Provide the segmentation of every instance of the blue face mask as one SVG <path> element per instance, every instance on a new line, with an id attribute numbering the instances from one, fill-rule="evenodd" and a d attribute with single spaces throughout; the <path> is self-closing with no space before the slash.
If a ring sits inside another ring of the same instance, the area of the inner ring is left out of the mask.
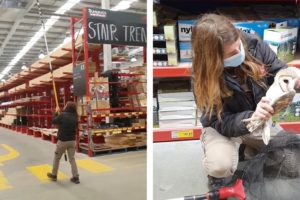
<path id="1" fill-rule="evenodd" d="M 237 67 L 243 63 L 245 59 L 245 53 L 244 48 L 242 43 L 241 41 L 240 49 L 240 53 L 239 53 L 228 58 L 224 60 L 224 67 Z"/>

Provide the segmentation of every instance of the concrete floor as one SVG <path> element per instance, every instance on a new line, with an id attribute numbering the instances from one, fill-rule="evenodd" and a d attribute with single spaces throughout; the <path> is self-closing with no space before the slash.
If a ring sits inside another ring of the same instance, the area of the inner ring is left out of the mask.
<path id="1" fill-rule="evenodd" d="M 200 140 L 194 140 L 192 141 L 166 142 L 160 143 L 154 143 L 153 148 L 153 180 L 154 200 L 162 200 L 181 197 L 191 195 L 197 195 L 206 193 L 208 191 L 207 184 L 207 176 L 204 171 L 202 165 L 203 152 Z"/>
<path id="2" fill-rule="evenodd" d="M 62 158 L 59 171 L 65 175 L 65 179 L 54 182 L 37 178 L 44 175 L 44 173 L 34 175 L 28 169 L 41 166 L 51 166 L 55 147 L 53 143 L 2 128 L 0 128 L 0 200 L 31 200 L 35 199 L 44 200 L 93 200 L 97 199 L 110 200 L 119 200 L 123 199 L 134 200 L 146 200 L 146 150 L 126 152 L 128 153 L 118 153 L 98 156 L 90 158 L 86 155 L 81 153 L 76 154 L 76 160 L 91 164 L 92 165 L 96 163 L 96 167 L 90 169 L 89 164 L 86 164 L 82 167 L 78 167 L 81 182 L 78 186 L 70 182 L 71 172 L 69 163 Z M 18 152 L 19 156 L 10 160 L 2 161 L 10 156 L 5 156 L 8 152 L 5 145 L 7 145 Z M 37 173 L 41 172 L 37 169 Z"/>

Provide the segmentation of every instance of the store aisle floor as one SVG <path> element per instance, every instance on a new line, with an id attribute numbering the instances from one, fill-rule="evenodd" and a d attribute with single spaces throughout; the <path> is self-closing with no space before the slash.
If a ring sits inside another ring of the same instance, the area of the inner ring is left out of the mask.
<path id="1" fill-rule="evenodd" d="M 207 184 L 207 176 L 202 166 L 203 152 L 200 140 L 195 140 L 191 141 L 167 142 L 158 143 L 154 143 L 153 148 L 153 171 L 154 169 L 153 180 L 154 200 L 162 200 L 181 197 L 191 195 L 197 195 L 206 193 L 208 191 Z"/>
<path id="2" fill-rule="evenodd" d="M 61 158 L 59 182 L 52 182 L 45 178 L 45 172 L 51 168 L 53 156 L 55 148 L 55 144 L 40 139 L 14 132 L 0 127 L 0 200 L 31 200 L 35 199 L 44 200 L 93 200 L 97 199 L 110 200 L 130 199 L 131 200 L 142 200 L 146 199 L 146 150 L 123 153 L 110 154 L 91 158 L 84 154 L 80 153 L 76 154 L 81 183 L 77 186 L 69 181 L 71 174 L 70 164 Z"/>

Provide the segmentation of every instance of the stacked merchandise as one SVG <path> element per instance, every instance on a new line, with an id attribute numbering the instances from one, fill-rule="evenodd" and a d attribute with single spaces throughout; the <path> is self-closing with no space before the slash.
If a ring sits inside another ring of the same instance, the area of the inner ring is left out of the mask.
<path id="1" fill-rule="evenodd" d="M 269 44 L 270 48 L 275 52 L 279 59 L 286 63 L 292 61 L 296 52 L 297 41 L 298 31 L 298 27 L 289 27 L 284 23 L 280 23 L 283 25 L 279 28 L 269 29 L 264 30 L 264 41 Z"/>
<path id="2" fill-rule="evenodd" d="M 14 120 L 13 125 L 27 125 L 27 119 L 26 115 L 28 112 L 28 111 L 27 107 L 22 106 L 18 106 L 16 107 L 17 113 L 17 118 Z"/>
<path id="3" fill-rule="evenodd" d="M 3 117 L 5 114 L 5 110 L 0 110 L 0 117 Z"/>
<path id="4" fill-rule="evenodd" d="M 165 37 L 163 28 L 159 27 L 155 28 L 154 27 L 153 38 L 153 65 L 156 67 L 166 67 L 168 64 L 168 59 L 167 54 Z"/>
<path id="5" fill-rule="evenodd" d="M 175 19 L 176 14 L 173 14 L 178 12 L 169 12 L 162 8 L 164 7 L 159 7 L 153 16 L 154 18 L 153 41 L 153 66 L 156 67 L 161 67 L 174 66 L 178 65 L 178 53 L 177 40 L 176 25 L 176 21 L 174 20 L 168 20 L 171 19 Z"/>
<path id="6" fill-rule="evenodd" d="M 181 81 L 175 82 L 177 83 L 171 82 L 160 82 L 157 96 L 158 104 L 158 118 L 159 128 L 174 128 L 187 127 L 191 127 L 199 125 L 199 121 L 197 115 L 197 111 L 195 102 L 193 92 L 191 92 L 189 88 L 191 88 L 189 82 Z"/>
<path id="7" fill-rule="evenodd" d="M 8 125 L 12 125 L 15 121 L 17 118 L 17 109 L 15 108 L 8 108 L 7 112 L 6 112 L 4 117 L 1 118 L 0 123 L 3 124 Z"/>
<path id="8" fill-rule="evenodd" d="M 103 77 L 99 77 L 95 76 L 90 79 L 90 87 L 91 105 L 91 109 L 100 109 L 95 113 L 102 114 L 109 114 L 110 112 L 109 110 L 110 106 L 109 89 L 108 78 Z"/>
<path id="9" fill-rule="evenodd" d="M 300 44 L 300 38 L 297 39 L 300 13 L 293 7 L 277 5 L 268 6 L 260 5 L 254 5 L 256 6 L 234 7 L 222 7 L 216 8 L 216 12 L 229 17 L 237 28 L 248 33 L 254 34 L 267 42 L 281 60 L 285 62 L 293 61 L 296 50 L 297 40 Z M 179 48 L 179 57 L 180 63 L 184 63 L 191 62 L 192 55 L 191 48 L 191 36 L 192 30 L 197 18 L 196 16 L 179 16 L 177 20 L 177 25 L 171 22 L 166 22 L 163 31 L 161 32 L 166 42 L 166 52 L 178 52 L 176 48 Z M 161 52 L 165 52 L 159 48 L 159 38 L 161 38 L 160 34 L 154 34 L 154 53 Z M 158 55 L 154 55 L 154 66 L 160 66 L 173 65 L 177 62 L 169 63 L 169 53 L 167 57 L 168 63 L 156 61 Z M 177 28 L 178 37 L 172 31 Z M 153 28 L 156 32 L 163 29 Z M 173 44 L 174 38 L 175 37 L 176 44 Z M 173 45 L 167 46 L 168 43 Z"/>
<path id="10" fill-rule="evenodd" d="M 158 105 L 157 98 L 153 98 L 153 127 L 155 128 L 159 127 L 159 122 L 158 109 Z"/>
<path id="11" fill-rule="evenodd" d="M 166 44 L 166 50 L 168 62 L 169 67 L 170 66 L 174 66 L 178 65 L 178 57 L 177 42 L 176 25 L 175 21 L 174 23 L 170 23 L 164 26 L 164 33 Z"/>
<path id="12" fill-rule="evenodd" d="M 158 94 L 159 112 L 159 127 L 162 128 L 177 128 L 197 126 L 197 111 L 194 99 L 194 96 L 192 92 L 177 92 L 173 93 L 162 93 Z"/>
<path id="13" fill-rule="evenodd" d="M 145 117 L 146 95 L 146 67 L 134 67 L 129 69 L 119 70 L 115 69 L 102 73 L 102 77 L 98 77 L 97 74 L 90 78 L 90 96 L 91 98 L 90 105 L 86 105 L 85 98 L 77 98 L 81 100 L 79 104 L 81 109 L 78 114 L 81 116 L 81 122 L 79 126 L 80 146 L 83 149 L 90 148 L 93 152 L 110 150 L 115 149 L 140 146 L 142 144 L 146 144 L 146 137 L 141 133 L 137 131 L 146 129 L 146 121 Z M 91 114 L 89 118 L 85 117 L 87 113 Z M 88 129 L 88 121 L 90 125 Z"/>
<path id="14" fill-rule="evenodd" d="M 129 73 L 133 73 L 137 75 L 138 76 L 128 76 L 130 77 L 126 80 L 130 83 L 126 84 L 126 86 L 128 89 L 128 90 L 132 95 L 128 96 L 130 97 L 131 105 L 133 107 L 145 107 L 147 106 L 147 102 L 146 93 L 147 93 L 146 84 L 147 78 L 145 73 L 146 69 L 145 67 L 137 67 L 130 69 Z"/>
<path id="15" fill-rule="evenodd" d="M 194 19 L 179 19 L 178 22 L 178 26 L 179 52 L 180 62 L 191 62 L 192 60 L 191 40 L 191 38 L 193 25 L 196 23 L 195 17 Z"/>
<path id="16" fill-rule="evenodd" d="M 140 133 L 138 134 L 122 134 L 114 135 L 107 137 L 105 137 L 105 144 L 109 146 L 109 147 L 113 149 L 116 148 L 123 148 L 137 146 L 145 146 L 146 144 L 146 133 Z"/>
<path id="17" fill-rule="evenodd" d="M 77 107 L 78 105 L 77 111 L 78 109 L 78 115 L 82 116 L 86 116 L 87 115 L 87 111 L 94 115 L 99 114 L 109 114 L 110 112 L 110 102 L 108 78 L 104 77 L 98 77 L 97 73 L 95 73 L 95 76 L 90 78 L 90 95 L 91 99 L 89 108 L 87 107 L 85 95 L 81 98 L 78 98 L 78 102 Z M 94 112 L 90 111 L 94 110 Z"/>

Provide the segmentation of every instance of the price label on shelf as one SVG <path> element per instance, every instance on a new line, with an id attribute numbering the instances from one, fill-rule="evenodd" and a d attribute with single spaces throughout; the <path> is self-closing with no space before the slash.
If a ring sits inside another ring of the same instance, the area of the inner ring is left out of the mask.
<path id="1" fill-rule="evenodd" d="M 180 138 L 192 138 L 194 135 L 193 130 L 182 130 L 178 131 L 172 131 L 171 136 L 173 139 Z"/>

